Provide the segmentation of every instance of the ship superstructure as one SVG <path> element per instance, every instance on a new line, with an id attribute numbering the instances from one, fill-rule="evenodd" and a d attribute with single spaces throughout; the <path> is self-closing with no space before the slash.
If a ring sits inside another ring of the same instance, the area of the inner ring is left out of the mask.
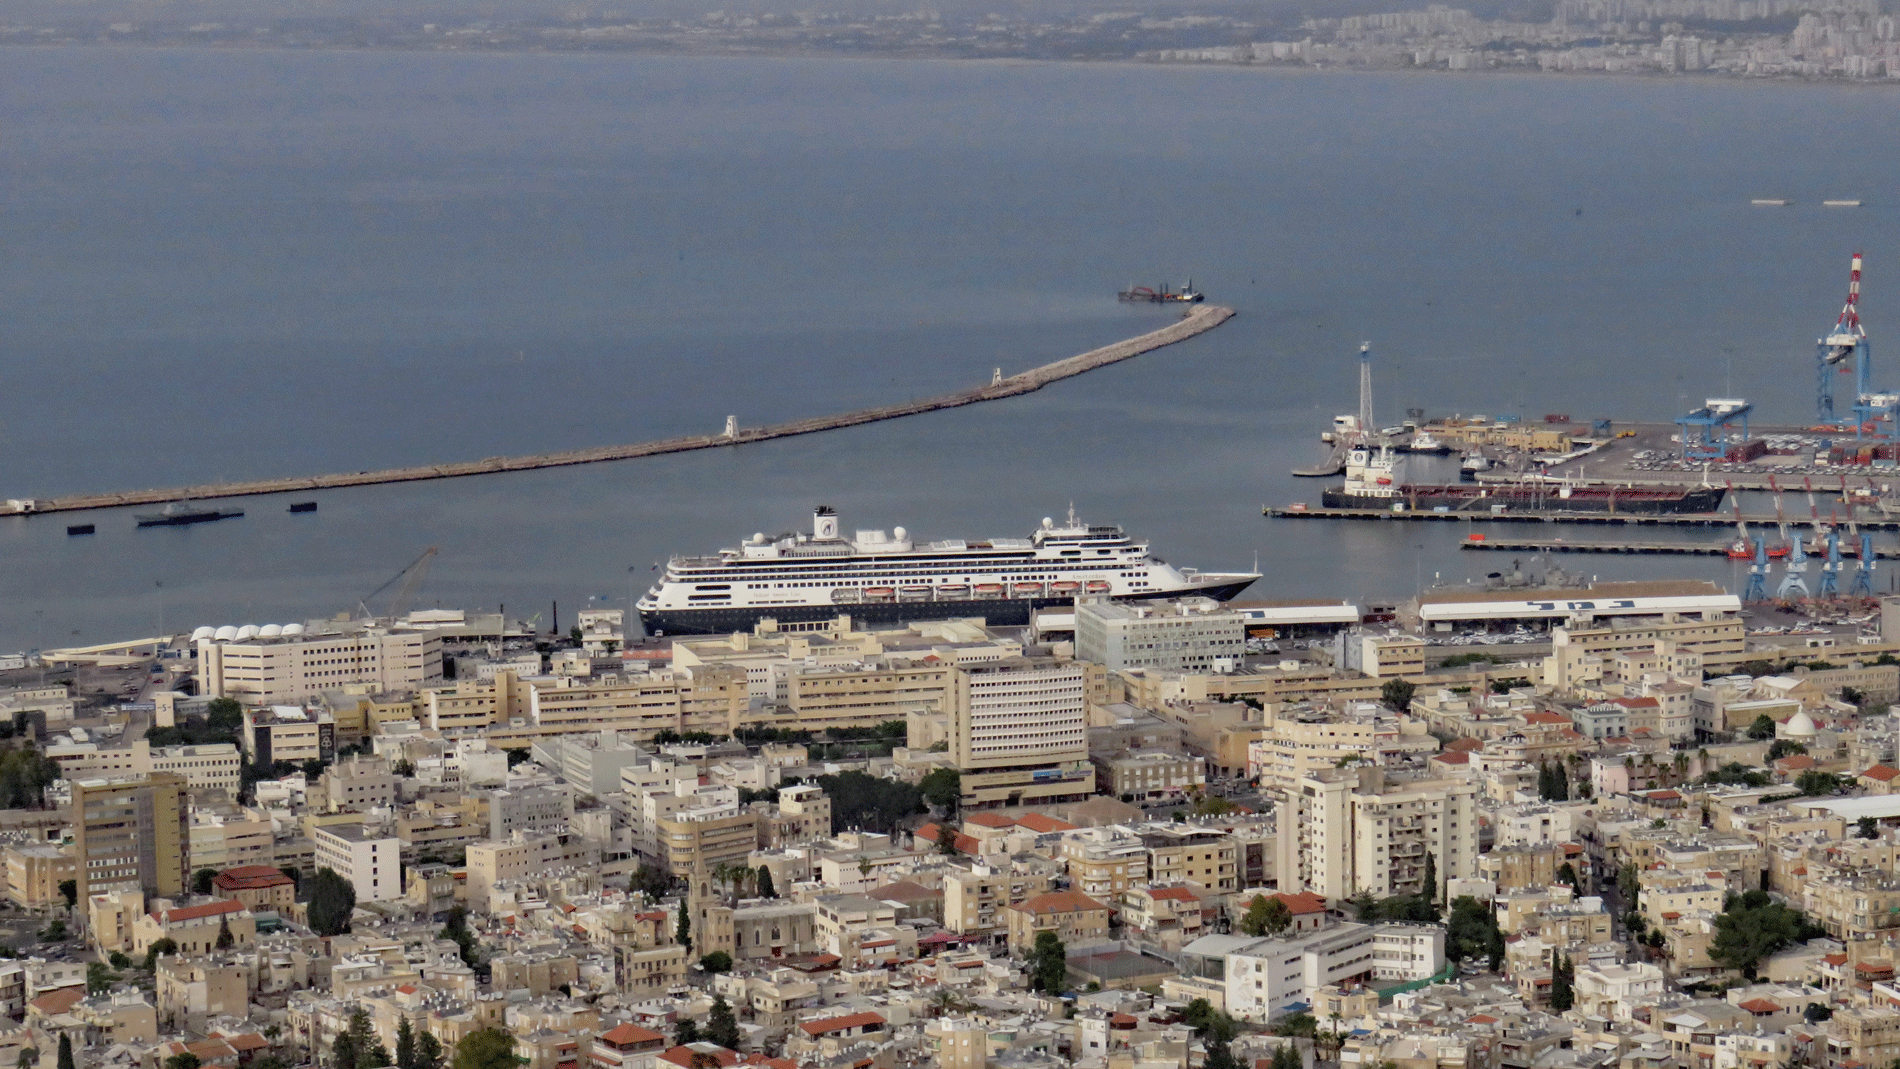
<path id="1" fill-rule="evenodd" d="M 770 536 L 760 533 L 714 556 L 671 558 L 661 579 L 636 604 L 648 634 L 716 633 L 747 629 L 766 616 L 787 623 L 827 620 L 844 613 L 866 623 L 982 616 L 995 625 L 1026 624 L 1033 609 L 1072 602 L 1078 596 L 1148 599 L 1194 595 L 1229 600 L 1259 577 L 1257 573 L 1207 573 L 1175 567 L 1151 555 L 1146 542 L 1130 539 L 1120 527 L 1083 524 L 1071 513 L 1063 524 L 1046 517 L 1031 537 L 917 542 L 904 530 L 857 530 L 854 537 L 843 537 L 835 509 L 823 505 L 815 511 L 812 532 Z"/>

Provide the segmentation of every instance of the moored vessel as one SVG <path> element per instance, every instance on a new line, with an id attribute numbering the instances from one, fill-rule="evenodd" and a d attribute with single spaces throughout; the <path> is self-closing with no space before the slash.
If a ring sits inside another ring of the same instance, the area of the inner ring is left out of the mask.
<path id="1" fill-rule="evenodd" d="M 1535 481 L 1440 484 L 1414 484 L 1399 482 L 1390 448 L 1382 447 L 1375 451 L 1362 443 L 1348 452 L 1345 483 L 1322 492 L 1322 503 L 1326 508 L 1401 510 L 1580 512 L 1606 512 L 1640 514 L 1684 514 L 1713 512 L 1722 505 L 1726 488 L 1711 486 L 1670 489 L 1571 484 L 1551 481 Z"/>
<path id="2" fill-rule="evenodd" d="M 1023 625 L 1036 608 L 1067 604 L 1084 595 L 1145 599 L 1198 595 L 1227 601 L 1260 577 L 1255 573 L 1208 573 L 1176 567 L 1151 555 L 1146 543 L 1129 538 L 1120 527 L 1047 519 L 1027 538 L 918 541 L 902 528 L 842 534 L 835 509 L 820 507 L 810 533 L 755 534 L 740 545 L 711 556 L 672 558 L 662 578 L 637 602 L 641 621 L 649 634 L 717 633 L 748 629 L 767 616 L 785 623 L 825 621 L 843 613 L 869 623 L 984 616 L 992 625 Z"/>

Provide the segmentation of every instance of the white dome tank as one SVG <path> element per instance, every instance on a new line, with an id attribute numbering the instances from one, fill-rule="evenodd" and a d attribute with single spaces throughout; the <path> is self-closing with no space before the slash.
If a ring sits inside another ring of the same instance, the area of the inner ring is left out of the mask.
<path id="1" fill-rule="evenodd" d="M 284 624 L 282 629 L 281 634 L 285 636 L 296 636 L 304 634 L 304 625 L 300 623 Z"/>
<path id="2" fill-rule="evenodd" d="M 247 624 L 239 627 L 236 633 L 236 640 L 241 641 L 246 641 L 257 637 L 259 629 L 255 624 Z"/>
<path id="3" fill-rule="evenodd" d="M 263 638 L 274 638 L 279 637 L 282 633 L 282 626 L 275 624 L 267 624 L 258 629 L 258 637 Z"/>
<path id="4" fill-rule="evenodd" d="M 209 626 L 200 626 L 194 630 L 191 637 L 191 641 L 195 642 L 209 639 L 213 639 L 216 633 L 216 628 Z"/>
<path id="5" fill-rule="evenodd" d="M 225 625 L 217 628 L 214 634 L 214 640 L 221 642 L 231 641 L 236 639 L 238 631 L 237 627 L 233 625 Z"/>
<path id="6" fill-rule="evenodd" d="M 900 526 L 893 529 L 893 541 L 898 542 L 902 542 L 907 539 L 908 533 L 906 528 Z"/>

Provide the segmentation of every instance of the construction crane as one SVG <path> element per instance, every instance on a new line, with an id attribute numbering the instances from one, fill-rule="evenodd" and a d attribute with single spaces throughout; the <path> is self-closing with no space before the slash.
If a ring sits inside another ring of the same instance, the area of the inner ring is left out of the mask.
<path id="1" fill-rule="evenodd" d="M 398 619 L 406 613 L 417 589 L 427 574 L 430 563 L 438 551 L 438 547 L 430 546 L 417 558 L 391 578 L 359 601 L 358 609 L 362 617 L 374 618 L 368 603 L 397 583 L 401 584 L 390 600 L 387 611 L 384 615 L 391 619 Z"/>

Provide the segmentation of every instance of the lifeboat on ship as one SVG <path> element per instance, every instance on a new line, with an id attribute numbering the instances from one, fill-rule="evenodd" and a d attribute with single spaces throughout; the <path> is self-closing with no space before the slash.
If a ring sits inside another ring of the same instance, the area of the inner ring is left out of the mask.
<path id="1" fill-rule="evenodd" d="M 946 584 L 936 587 L 936 597 L 941 600 L 966 600 L 970 595 L 970 587 L 966 584 Z"/>
<path id="2" fill-rule="evenodd" d="M 1085 585 L 1085 592 L 1089 594 L 1107 594 L 1111 592 L 1113 586 L 1107 580 L 1089 580 Z"/>
<path id="3" fill-rule="evenodd" d="M 1017 582 L 1012 585 L 1012 593 L 1014 598 L 1030 598 L 1042 596 L 1044 592 L 1044 585 L 1039 582 Z"/>
<path id="4" fill-rule="evenodd" d="M 926 601 L 930 600 L 932 588 L 926 585 L 906 585 L 898 588 L 897 596 L 899 601 L 908 602 Z"/>
<path id="5" fill-rule="evenodd" d="M 887 602 L 894 601 L 896 596 L 896 589 L 892 587 L 866 587 L 863 591 L 864 600 L 871 602 Z"/>
<path id="6" fill-rule="evenodd" d="M 1000 583 L 979 583 L 974 586 L 975 597 L 982 599 L 996 599 L 1004 597 L 1005 587 Z"/>
<path id="7" fill-rule="evenodd" d="M 1052 596 L 1072 597 L 1081 591 L 1081 583 L 1077 581 L 1056 581 L 1049 584 L 1049 591 Z"/>

